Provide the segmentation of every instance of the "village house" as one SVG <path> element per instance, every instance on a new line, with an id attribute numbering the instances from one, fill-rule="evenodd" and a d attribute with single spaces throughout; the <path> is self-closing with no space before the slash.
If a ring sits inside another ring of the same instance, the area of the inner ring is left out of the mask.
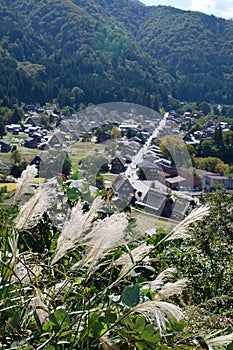
<path id="1" fill-rule="evenodd" d="M 112 173 L 119 174 L 125 172 L 125 171 L 127 167 L 126 166 L 126 160 L 120 157 L 116 157 L 112 159 L 110 165 L 111 163 L 111 167 L 110 172 Z"/>
<path id="2" fill-rule="evenodd" d="M 134 188 L 130 182 L 128 178 L 123 175 L 119 175 L 115 180 L 112 185 L 112 188 L 113 190 L 118 196 L 119 197 L 128 199 L 129 198 L 133 195 L 134 191 Z"/>
<path id="3" fill-rule="evenodd" d="M 11 125 L 6 125 L 6 129 L 8 133 L 9 132 L 15 135 L 18 135 L 19 133 L 22 129 L 21 130 L 21 125 L 17 124 L 9 124 Z"/>
<path id="4" fill-rule="evenodd" d="M 38 154 L 31 160 L 30 165 L 35 165 L 38 171 L 39 174 L 40 167 L 42 163 L 42 153 L 40 153 Z"/>
<path id="5" fill-rule="evenodd" d="M 35 112 L 35 105 L 30 104 L 32 105 L 27 105 L 26 108 L 28 112 Z"/>
<path id="6" fill-rule="evenodd" d="M 190 200 L 188 198 L 182 197 L 177 197 L 173 204 L 172 211 L 170 218 L 174 220 L 182 220 L 186 214 L 191 204 Z"/>
<path id="7" fill-rule="evenodd" d="M 62 147 L 65 141 L 65 137 L 66 133 L 61 132 L 57 132 L 53 134 L 48 141 L 48 147 L 53 148 L 57 148 Z"/>
<path id="8" fill-rule="evenodd" d="M 29 138 L 25 138 L 24 141 L 24 147 L 33 149 L 37 148 L 38 144 L 37 140 L 32 137 L 27 137 Z"/>
<path id="9" fill-rule="evenodd" d="M 163 212 L 167 194 L 156 190 L 151 188 L 150 188 L 145 196 L 141 202 L 138 201 L 134 204 L 136 204 L 145 211 L 155 215 L 160 216 L 162 213 Z"/>
<path id="10" fill-rule="evenodd" d="M 149 162 L 154 163 L 160 159 L 160 156 L 155 154 L 156 153 L 152 152 L 149 151 L 144 154 L 143 159 Z"/>
<path id="11" fill-rule="evenodd" d="M 30 133 L 29 136 L 30 137 L 34 139 L 37 143 L 38 144 L 42 142 L 43 137 L 42 133 L 41 133 L 37 131 L 37 132 Z"/>
<path id="12" fill-rule="evenodd" d="M 206 192 L 213 192 L 218 190 L 220 184 L 221 185 L 222 185 L 226 191 L 233 191 L 233 178 L 228 178 L 228 177 L 217 174 L 203 174 L 202 179 L 202 189 Z"/>
<path id="13" fill-rule="evenodd" d="M 138 171 L 137 172 L 138 176 L 140 180 L 154 180 L 158 179 L 158 172 L 159 168 L 156 164 L 146 160 L 143 160 L 143 161 L 137 164 Z"/>
<path id="14" fill-rule="evenodd" d="M 112 185 L 112 189 L 116 195 L 113 199 L 114 204 L 119 208 L 124 209 L 134 202 L 135 189 L 134 188 L 130 182 L 128 178 L 127 178 L 123 175 L 119 175 L 115 180 Z"/>
<path id="15" fill-rule="evenodd" d="M 202 181 L 200 176 L 194 173 L 190 173 L 184 170 L 178 169 L 180 170 L 177 170 L 173 173 L 170 172 L 171 176 L 166 176 L 165 178 L 165 182 L 168 188 L 172 189 L 173 190 L 180 190 L 193 191 L 200 190 L 202 186 Z M 168 167 L 166 170 L 169 171 Z"/>
<path id="16" fill-rule="evenodd" d="M 1 153 L 7 153 L 11 151 L 11 143 L 8 141 L 2 140 L 0 143 L 0 147 Z"/>
<path id="17" fill-rule="evenodd" d="M 27 125 L 31 124 L 30 125 L 34 127 L 40 126 L 40 119 L 41 117 L 37 115 L 35 116 L 31 116 L 26 119 L 25 124 Z"/>
<path id="18" fill-rule="evenodd" d="M 11 170 L 13 166 L 13 164 L 4 163 L 0 162 L 0 174 L 7 175 L 9 175 L 11 172 Z"/>
<path id="19" fill-rule="evenodd" d="M 182 178 L 184 177 L 177 175 L 179 176 L 171 177 L 165 179 L 167 187 L 169 187 L 169 188 L 174 190 L 178 190 L 179 188 L 185 180 L 185 178 Z"/>

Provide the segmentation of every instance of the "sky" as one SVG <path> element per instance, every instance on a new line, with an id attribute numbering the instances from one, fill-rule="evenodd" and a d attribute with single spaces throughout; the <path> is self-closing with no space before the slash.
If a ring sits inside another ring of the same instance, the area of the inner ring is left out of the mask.
<path id="1" fill-rule="evenodd" d="M 233 0 L 139 0 L 142 2 L 147 5 L 165 5 L 174 7 L 179 8 L 185 10 L 189 10 L 203 12 L 210 15 L 212 14 L 218 17 L 227 18 L 225 19 L 233 18 Z"/>

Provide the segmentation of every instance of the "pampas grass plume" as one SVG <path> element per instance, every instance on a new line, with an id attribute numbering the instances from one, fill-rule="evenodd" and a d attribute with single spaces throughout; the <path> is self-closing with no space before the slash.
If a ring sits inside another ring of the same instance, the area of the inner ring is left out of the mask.
<path id="1" fill-rule="evenodd" d="M 233 342 L 233 333 L 226 335 L 217 337 L 210 339 L 207 336 L 205 340 L 208 345 L 212 348 L 212 346 L 215 346 L 219 348 L 226 349 L 228 345 L 232 342 Z"/>
<path id="2" fill-rule="evenodd" d="M 100 258 L 123 242 L 124 238 L 125 230 L 128 224 L 127 216 L 123 213 L 118 213 L 120 214 L 115 214 L 100 221 L 95 224 L 91 232 L 84 237 L 82 241 L 87 247 L 85 256 L 82 265 L 90 265 L 87 275 L 90 273 L 94 266 L 96 266 Z"/>
<path id="3" fill-rule="evenodd" d="M 148 301 L 150 302 L 146 302 L 139 304 L 132 309 L 131 313 L 137 313 L 141 314 L 146 318 L 158 328 L 161 335 L 167 334 L 166 333 L 166 323 L 168 322 L 167 315 L 172 317 L 179 321 L 184 318 L 184 314 L 182 310 L 177 306 L 171 303 L 166 302 L 162 301 Z"/>
<path id="4" fill-rule="evenodd" d="M 16 184 L 15 201 L 21 199 L 21 196 L 28 191 L 35 177 L 37 176 L 38 172 L 38 171 L 35 165 L 28 165 L 27 167 L 22 173 L 20 178 L 16 180 Z"/>
<path id="5" fill-rule="evenodd" d="M 189 228 L 190 230 L 190 225 L 197 221 L 201 220 L 203 217 L 209 215 L 209 210 L 210 210 L 209 206 L 202 206 L 196 209 L 195 209 L 181 222 L 165 237 L 165 241 L 173 240 L 178 239 L 185 239 L 191 237 L 189 236 L 191 235 L 186 233 Z"/>
<path id="6" fill-rule="evenodd" d="M 96 198 L 93 202 L 91 207 L 89 211 L 85 213 L 83 213 L 81 200 L 72 208 L 70 216 L 68 220 L 64 223 L 62 231 L 58 239 L 57 246 L 54 256 L 51 262 L 52 265 L 62 258 L 65 254 L 75 248 L 80 239 L 81 235 L 90 228 L 92 222 L 96 215 L 97 209 L 101 207 L 102 201 L 100 197 L 96 197 Z"/>
<path id="7" fill-rule="evenodd" d="M 19 230 L 25 229 L 26 230 L 31 228 L 35 226 L 41 218 L 44 212 L 47 210 L 50 205 L 50 192 L 46 185 L 43 187 L 39 187 L 35 195 L 31 197 L 29 201 L 24 204 L 21 208 L 15 220 L 15 228 Z"/>
<path id="8" fill-rule="evenodd" d="M 125 253 L 114 262 L 114 265 L 117 266 L 122 265 L 122 268 L 120 272 L 119 279 L 122 278 L 127 275 L 134 266 L 143 259 L 144 256 L 149 253 L 152 248 L 153 250 L 153 246 L 144 243 L 139 246 L 135 248 L 127 253 Z"/>

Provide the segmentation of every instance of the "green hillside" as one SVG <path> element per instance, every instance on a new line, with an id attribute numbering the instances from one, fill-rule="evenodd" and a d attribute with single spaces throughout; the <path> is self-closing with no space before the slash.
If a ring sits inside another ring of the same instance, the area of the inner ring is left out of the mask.
<path id="1" fill-rule="evenodd" d="M 196 12 L 187 11 L 187 12 L 168 7 L 159 6 L 151 8 L 145 22 L 141 26 L 137 38 L 139 44 L 151 57 L 155 59 L 167 68 L 170 74 L 175 79 L 176 85 L 171 87 L 174 95 L 179 98 L 196 101 L 205 100 L 210 101 L 231 103 L 233 95 L 233 85 L 232 81 L 233 71 L 233 22 Z"/>
<path id="2" fill-rule="evenodd" d="M 233 87 L 232 77 L 233 71 L 232 39 L 233 22 L 195 12 L 187 12 L 164 6 L 148 7 L 138 1 L 126 0 L 117 1 L 113 0 L 48 0 L 42 1 L 22 0 L 0 0 L 0 104 L 10 106 L 18 102 L 35 103 L 44 103 L 56 98 L 61 106 L 70 105 L 77 108 L 80 103 L 100 103 L 114 101 L 124 101 L 137 103 L 156 109 L 162 106 L 166 108 L 173 107 L 169 96 L 190 101 L 205 101 L 219 103 L 232 103 Z"/>

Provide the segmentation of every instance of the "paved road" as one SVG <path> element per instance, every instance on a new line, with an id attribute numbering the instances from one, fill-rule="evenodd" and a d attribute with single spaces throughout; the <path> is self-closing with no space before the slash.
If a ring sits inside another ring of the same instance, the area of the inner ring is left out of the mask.
<path id="1" fill-rule="evenodd" d="M 143 146 L 133 158 L 132 161 L 129 166 L 125 172 L 125 176 L 129 178 L 137 179 L 136 170 L 136 165 L 142 161 L 143 160 L 143 156 L 146 152 L 151 143 L 152 140 L 157 137 L 160 131 L 164 128 L 166 122 L 167 116 L 168 118 L 168 113 L 165 113 L 164 117 L 161 120 L 159 124 Z"/>

